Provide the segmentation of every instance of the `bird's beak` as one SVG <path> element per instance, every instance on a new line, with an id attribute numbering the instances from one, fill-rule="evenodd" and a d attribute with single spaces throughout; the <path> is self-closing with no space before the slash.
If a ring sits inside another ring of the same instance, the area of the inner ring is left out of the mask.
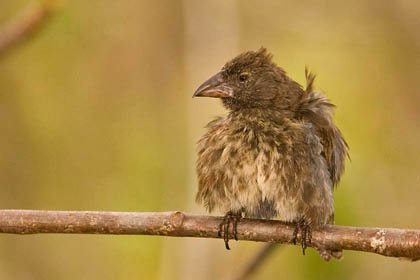
<path id="1" fill-rule="evenodd" d="M 233 89 L 227 85 L 226 84 L 223 79 L 221 72 L 219 72 L 206 81 L 201 85 L 199 87 L 195 92 L 192 97 L 213 97 L 220 98 L 233 97 Z"/>

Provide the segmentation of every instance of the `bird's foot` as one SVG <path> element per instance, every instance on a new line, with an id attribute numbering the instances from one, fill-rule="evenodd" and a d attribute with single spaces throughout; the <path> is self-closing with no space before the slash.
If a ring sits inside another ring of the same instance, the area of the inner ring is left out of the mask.
<path id="1" fill-rule="evenodd" d="M 293 233 L 292 243 L 296 245 L 298 232 L 301 236 L 301 244 L 303 255 L 305 255 L 305 251 L 307 247 L 307 244 L 311 244 L 312 236 L 312 230 L 311 225 L 304 220 L 305 219 L 300 219 L 295 225 L 295 229 Z"/>
<path id="2" fill-rule="evenodd" d="M 230 251 L 229 242 L 229 229 L 231 223 L 232 225 L 232 232 L 235 240 L 238 240 L 237 235 L 237 225 L 239 221 L 240 221 L 242 217 L 241 213 L 235 213 L 231 211 L 230 211 L 226 213 L 222 222 L 219 226 L 219 231 L 218 233 L 219 237 L 223 237 L 225 244 L 226 249 Z"/>

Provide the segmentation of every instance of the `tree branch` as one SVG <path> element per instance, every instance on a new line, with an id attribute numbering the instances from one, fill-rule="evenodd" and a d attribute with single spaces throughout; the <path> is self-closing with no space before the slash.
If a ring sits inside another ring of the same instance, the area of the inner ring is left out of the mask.
<path id="1" fill-rule="evenodd" d="M 42 4 L 38 3 L 30 5 L 23 11 L 21 15 L 17 16 L 17 18 L 1 27 L 0 32 L 0 57 L 3 55 L 14 46 L 28 38 L 36 32 L 40 30 L 43 25 L 51 15 L 55 5 L 52 1 L 46 2 Z"/>
<path id="2" fill-rule="evenodd" d="M 23 234 L 48 233 L 95 234 L 121 234 L 156 235 L 184 237 L 218 238 L 218 231 L 219 225 L 222 221 L 223 217 L 193 215 L 180 212 L 104 212 L 82 211 L 53 211 L 31 210 L 0 210 L 0 233 Z M 327 225 L 321 230 L 313 230 L 311 247 L 320 247 L 331 250 L 353 250 L 374 253 L 386 256 L 415 260 L 420 259 L 420 230 L 384 228 L 364 228 Z M 294 229 L 293 225 L 274 220 L 243 219 L 238 225 L 238 240 L 285 243 L 291 244 L 291 238 Z"/>

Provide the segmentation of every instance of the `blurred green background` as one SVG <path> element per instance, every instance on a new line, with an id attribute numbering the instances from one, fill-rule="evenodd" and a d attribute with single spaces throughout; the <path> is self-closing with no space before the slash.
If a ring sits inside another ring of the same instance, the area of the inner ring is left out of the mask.
<path id="1" fill-rule="evenodd" d="M 418 80 L 420 76 L 420 3 L 414 0 L 374 1 L 192 1 L 145 1 L 76 1 L 60 1 L 53 16 L 40 33 L 0 58 L 0 208 L 18 209 L 96 210 L 115 211 L 159 211 L 178 210 L 204 214 L 203 208 L 194 204 L 196 182 L 194 170 L 195 146 L 207 121 L 225 112 L 217 100 L 191 98 L 194 89 L 232 57 L 245 50 L 267 47 L 274 55 L 274 60 L 294 78 L 303 84 L 305 64 L 317 74 L 316 88 L 326 93 L 337 106 L 336 120 L 350 146 L 351 161 L 335 195 L 337 224 L 382 227 L 420 228 L 419 212 L 420 93 Z M 0 235 L 0 279 L 232 279 L 263 244 L 248 242 L 231 242 L 232 251 L 226 251 L 221 240 L 131 236 L 43 235 L 26 236 Z M 287 246 L 275 253 L 260 269 L 254 279 L 416 279 L 420 272 L 420 263 L 410 263 L 371 254 L 346 251 L 344 260 L 325 263 L 311 248 L 304 258 L 298 246 Z M 0 25 L 13 19 L 29 2 L 20 0 L 1 0 L 0 5 Z"/>

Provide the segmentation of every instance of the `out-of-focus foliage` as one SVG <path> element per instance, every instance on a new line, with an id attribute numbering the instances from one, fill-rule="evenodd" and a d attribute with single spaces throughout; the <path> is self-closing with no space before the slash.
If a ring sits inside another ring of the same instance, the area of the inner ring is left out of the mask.
<path id="1" fill-rule="evenodd" d="M 184 5 L 189 1 L 63 1 L 53 19 L 41 33 L 0 60 L 0 208 L 83 210 L 137 211 L 191 210 L 195 176 L 192 169 L 196 142 L 206 123 L 214 116 L 224 112 L 215 100 L 191 100 L 191 88 L 212 74 L 231 57 L 203 57 L 195 64 L 187 59 L 191 44 L 212 45 L 216 39 L 220 45 L 233 38 L 225 38 L 222 30 L 191 28 Z M 303 83 L 305 64 L 317 74 L 316 88 L 326 93 L 337 106 L 336 119 L 351 148 L 351 161 L 336 193 L 336 223 L 348 225 L 419 228 L 418 212 L 420 149 L 420 92 L 417 83 L 420 76 L 420 5 L 415 1 L 236 1 L 232 22 L 237 28 L 238 49 L 228 51 L 233 54 L 265 45 L 274 55 L 274 59 L 293 77 Z M 1 235 L 0 240 L 0 279 L 216 279 L 232 277 L 262 244 L 232 242 L 233 251 L 227 252 L 220 240 L 194 240 L 217 251 L 217 255 L 198 258 L 203 252 L 179 238 L 132 236 L 92 236 L 44 235 L 23 237 Z M 324 263 L 312 249 L 303 258 L 298 247 L 288 247 L 277 252 L 260 270 L 258 279 L 373 279 L 416 278 L 420 272 L 420 265 L 363 253 L 345 252 L 344 261 Z M 0 1 L 0 22 L 5 22 L 25 6 L 27 1 Z M 201 18 L 217 21 L 219 14 L 227 12 L 220 0 L 220 9 L 207 14 L 196 14 L 197 25 Z M 203 75 L 200 79 L 190 77 L 191 68 Z M 201 275 L 189 275 L 188 267 L 201 271 Z"/>

